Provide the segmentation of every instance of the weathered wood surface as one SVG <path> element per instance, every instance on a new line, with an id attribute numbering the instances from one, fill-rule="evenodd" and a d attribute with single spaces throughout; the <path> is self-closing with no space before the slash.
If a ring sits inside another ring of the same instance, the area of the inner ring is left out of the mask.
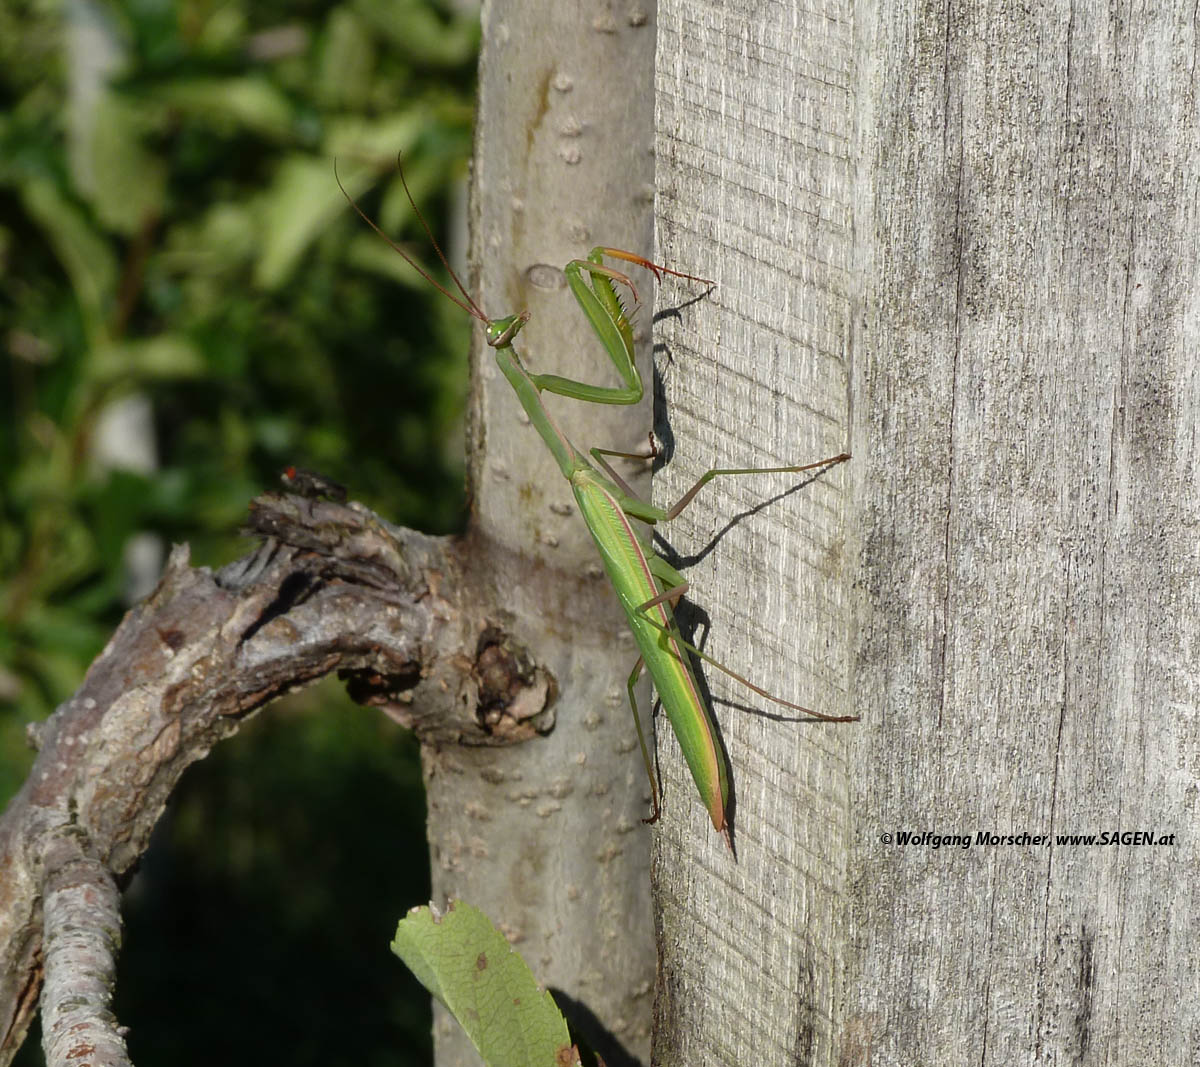
<path id="1" fill-rule="evenodd" d="M 803 463 L 839 453 L 850 443 L 849 341 L 852 321 L 853 44 L 851 24 L 783 5 L 759 8 L 701 4 L 661 10 L 658 63 L 658 255 L 662 260 L 716 279 L 715 293 L 663 323 L 665 416 L 676 451 L 655 482 L 655 502 L 667 504 L 709 468 Z M 655 844 L 655 891 L 661 957 L 654 1056 L 656 1063 L 824 1063 L 831 1055 L 846 931 L 845 883 L 853 828 L 847 755 L 860 726 L 777 721 L 779 711 L 710 669 L 708 677 L 733 770 L 735 861 L 707 828 L 674 743 L 659 741 L 668 807 Z M 668 538 L 690 567 L 691 599 L 705 611 L 705 651 L 781 695 L 833 715 L 868 711 L 853 699 L 849 594 L 854 552 L 849 505 L 863 465 L 857 457 L 814 480 L 774 475 L 716 480 L 671 527 Z"/>
<path id="2" fill-rule="evenodd" d="M 713 298 L 664 323 L 666 410 L 678 451 L 654 487 L 661 503 L 708 465 L 805 460 L 850 445 L 854 461 L 724 530 L 728 520 L 771 494 L 772 485 L 714 486 L 675 524 L 672 541 L 685 557 L 721 534 L 690 574 L 713 624 L 708 650 L 787 695 L 864 718 L 854 727 L 782 725 L 718 704 L 737 784 L 736 865 L 706 830 L 673 745 L 661 745 L 669 809 L 654 851 L 662 964 L 654 1062 L 789 1064 L 1189 1063 L 1200 1045 L 1195 947 L 1197 771 L 1198 474 L 1196 29 L 1191 8 L 836 5 L 664 4 L 659 13 L 658 118 L 659 256 L 718 279 Z M 1175 834 L 1173 845 L 1102 847 L 1055 843 L 1055 835 L 1109 830 Z M 971 834 L 970 848 L 883 843 L 883 833 Z M 1051 835 L 1046 844 L 976 845 L 979 833 Z M 715 695 L 754 704 L 716 675 Z"/>

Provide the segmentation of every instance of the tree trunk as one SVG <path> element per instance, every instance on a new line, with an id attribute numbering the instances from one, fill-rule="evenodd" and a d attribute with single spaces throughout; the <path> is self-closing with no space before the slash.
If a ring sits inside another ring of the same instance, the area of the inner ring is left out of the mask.
<path id="1" fill-rule="evenodd" d="M 542 982 L 581 1006 L 570 1016 L 613 1066 L 648 1057 L 654 956 L 649 900 L 648 792 L 624 685 L 637 654 L 566 482 L 477 334 L 473 357 L 470 452 L 471 555 L 478 586 L 498 608 L 497 623 L 515 635 L 554 675 L 560 688 L 555 729 L 543 740 L 506 750 L 460 749 L 426 753 L 434 900 L 458 896 L 483 909 L 507 933 Z M 591 7 L 542 1 L 485 4 L 471 223 L 476 295 L 492 317 L 528 309 L 533 316 L 518 345 L 531 369 L 604 384 L 616 382 L 612 368 L 566 287 L 562 267 L 597 244 L 651 251 L 654 167 L 652 153 L 654 4 Z M 574 444 L 632 450 L 646 444 L 651 422 L 650 399 L 631 409 L 582 404 L 545 395 Z M 458 1024 L 437 1008 L 435 1038 L 438 1066 L 479 1062 Z M 635 489 L 648 496 L 648 469 L 624 467 Z M 637 324 L 647 342 L 651 316 L 645 309 Z M 653 294 L 649 279 L 636 279 L 645 299 Z"/>
<path id="2" fill-rule="evenodd" d="M 717 278 L 714 296 L 667 323 L 666 407 L 677 453 L 654 487 L 661 504 L 708 467 L 800 462 L 849 447 L 855 459 L 781 499 L 777 481 L 740 479 L 707 488 L 670 533 L 680 554 L 702 556 L 688 574 L 713 626 L 706 650 L 771 689 L 825 712 L 861 714 L 857 726 L 798 725 L 767 720 L 719 701 L 771 709 L 710 672 L 737 793 L 735 863 L 706 830 L 672 742 L 661 749 L 668 808 L 654 845 L 660 954 L 654 1062 L 853 1064 L 982 1063 L 1183 1063 L 1200 1045 L 1196 1009 L 1178 992 L 1196 988 L 1194 846 L 1186 830 L 1198 813 L 1194 618 L 1199 617 L 1195 281 L 1198 165 L 1191 9 L 871 7 L 824 9 L 665 3 L 658 16 L 659 258 Z M 1148 831 L 1165 844 L 1079 845 L 1059 835 Z M 900 843 L 902 833 L 963 836 L 964 843 Z M 1011 843 L 977 835 L 1035 835 Z"/>

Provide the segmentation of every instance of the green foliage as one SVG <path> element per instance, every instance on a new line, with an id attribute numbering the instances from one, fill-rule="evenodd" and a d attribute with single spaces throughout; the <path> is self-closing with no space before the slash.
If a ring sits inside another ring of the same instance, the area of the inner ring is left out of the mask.
<path id="1" fill-rule="evenodd" d="M 477 26 L 432 0 L 359 0 L 298 5 L 244 0 L 60 4 L 11 0 L 0 9 L 0 335 L 4 358 L 0 413 L 0 799 L 15 790 L 28 765 L 23 724 L 43 717 L 73 691 L 120 616 L 129 591 L 126 556 L 139 532 L 191 543 L 195 562 L 217 565 L 247 550 L 235 535 L 248 501 L 291 463 L 321 471 L 394 520 L 441 533 L 461 523 L 460 423 L 468 326 L 459 310 L 398 269 L 397 258 L 349 210 L 334 180 L 334 157 L 346 186 L 372 211 L 395 203 L 397 153 L 422 210 L 439 219 L 466 169 Z M 142 405 L 151 420 L 141 458 L 114 458 L 102 442 L 121 401 Z M 383 219 L 398 236 L 405 226 L 424 254 L 425 243 L 407 207 Z"/>
<path id="2" fill-rule="evenodd" d="M 430 993 L 446 1006 L 464 1028 L 486 1064 L 498 1067 L 563 1067 L 580 1062 L 572 1049 L 567 1025 L 549 993 L 541 990 L 528 966 L 483 912 L 460 901 L 453 901 L 441 916 L 426 907 L 415 908 L 399 923 L 392 948 Z"/>
<path id="3" fill-rule="evenodd" d="M 250 549 L 236 534 L 251 496 L 278 485 L 278 472 L 289 463 L 321 471 L 391 519 L 434 532 L 456 530 L 462 517 L 460 433 L 469 324 L 457 309 L 416 280 L 346 206 L 333 173 L 399 238 L 427 259 L 425 238 L 396 192 L 398 152 L 417 201 L 438 232 L 467 167 L 478 25 L 437 0 L 349 0 L 342 2 L 7 0 L 0 9 L 0 805 L 19 786 L 31 761 L 23 729 L 72 694 L 131 599 L 130 558 L 188 540 L 196 563 L 217 566 Z M 334 685 L 300 698 L 308 714 L 274 709 L 188 774 L 130 891 L 118 1006 L 136 1059 L 172 1062 L 421 1062 L 429 1057 L 427 1006 L 396 1004 L 381 939 L 397 910 L 429 895 L 417 748 L 376 713 L 350 707 Z M 119 451 L 110 444 L 115 412 L 145 428 Z"/>

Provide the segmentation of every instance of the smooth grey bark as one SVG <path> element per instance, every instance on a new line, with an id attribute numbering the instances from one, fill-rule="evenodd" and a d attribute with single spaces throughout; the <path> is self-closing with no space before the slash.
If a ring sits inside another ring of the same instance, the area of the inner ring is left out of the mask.
<path id="1" fill-rule="evenodd" d="M 853 462 L 723 530 L 771 489 L 748 482 L 706 492 L 674 528 L 681 553 L 723 534 L 690 574 L 713 623 L 709 649 L 761 683 L 826 710 L 862 714 L 856 727 L 781 725 L 717 704 L 735 778 L 737 864 L 705 832 L 672 745 L 661 748 L 669 808 L 654 850 L 661 961 L 655 1063 L 1187 1063 L 1200 1045 L 1197 1007 L 1179 992 L 1198 986 L 1194 823 L 1200 801 L 1195 653 L 1200 605 L 1196 268 L 1198 171 L 1194 15 L 1191 7 L 827 5 L 824 9 L 688 2 L 660 8 L 658 75 L 659 257 L 717 278 L 714 297 L 671 325 L 665 400 L 678 451 L 654 491 L 664 501 L 706 465 L 804 460 L 849 443 Z M 1054 836 L 1115 830 L 1166 835 L 1167 844 L 1106 847 L 1059 843 Z M 967 835 L 971 846 L 897 845 L 895 834 Z M 978 844 L 977 833 L 1046 835 L 1039 844 Z M 753 704 L 716 676 L 715 695 Z"/>
<path id="2" fill-rule="evenodd" d="M 446 748 L 426 758 L 434 900 L 459 897 L 483 909 L 504 930 L 544 984 L 566 994 L 580 1009 L 569 1013 L 612 1066 L 648 1058 L 654 951 L 649 905 L 648 789 L 624 686 L 637 655 L 564 478 L 477 334 L 473 357 L 468 452 L 474 575 L 502 611 L 496 620 L 544 663 L 559 683 L 555 730 L 541 740 L 503 752 Z M 562 266 L 600 244 L 649 253 L 652 240 L 653 165 L 652 140 L 654 5 L 581 5 L 539 1 L 485 4 L 471 217 L 474 294 L 492 317 L 528 309 L 533 317 L 517 343 L 530 369 L 592 382 L 615 383 L 614 371 L 565 285 Z M 648 398 L 635 408 L 592 406 L 545 394 L 546 403 L 576 446 L 637 450 L 651 429 L 649 349 L 641 354 Z M 458 1025 L 436 1007 L 435 1042 L 438 1067 L 479 1062 Z M 628 464 L 622 467 L 636 489 L 648 496 L 649 470 Z M 648 341 L 649 307 L 638 315 L 637 330 Z M 638 276 L 639 293 L 650 299 L 652 280 Z"/>

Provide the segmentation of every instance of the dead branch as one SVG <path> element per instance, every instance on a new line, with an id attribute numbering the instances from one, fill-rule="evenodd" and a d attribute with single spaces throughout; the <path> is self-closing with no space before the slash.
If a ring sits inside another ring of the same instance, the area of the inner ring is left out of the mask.
<path id="1" fill-rule="evenodd" d="M 274 698 L 337 670 L 356 700 L 379 706 L 418 733 L 424 744 L 499 744 L 522 740 L 547 727 L 555 683 L 489 619 L 488 610 L 464 589 L 464 550 L 459 543 L 392 526 L 361 506 L 273 493 L 254 500 L 246 533 L 265 538 L 255 552 L 217 571 L 190 567 L 188 546 L 174 548 L 155 593 L 129 611 L 73 697 L 30 733 L 39 753 L 29 777 L 0 820 L 0 1067 L 10 1062 L 26 1033 L 56 945 L 49 928 L 51 892 L 84 886 L 97 907 L 96 887 L 125 877 L 146 848 L 152 829 L 185 769 Z M 44 1004 L 47 1036 L 76 1051 L 104 1044 L 105 1062 L 124 1063 L 123 1041 L 103 997 L 90 998 L 85 1021 L 63 1041 L 61 999 L 79 992 L 66 980 L 54 985 L 55 1004 Z M 98 921 L 83 931 L 84 949 L 103 961 L 116 949 L 117 927 Z M 71 855 L 55 857 L 69 842 Z"/>

